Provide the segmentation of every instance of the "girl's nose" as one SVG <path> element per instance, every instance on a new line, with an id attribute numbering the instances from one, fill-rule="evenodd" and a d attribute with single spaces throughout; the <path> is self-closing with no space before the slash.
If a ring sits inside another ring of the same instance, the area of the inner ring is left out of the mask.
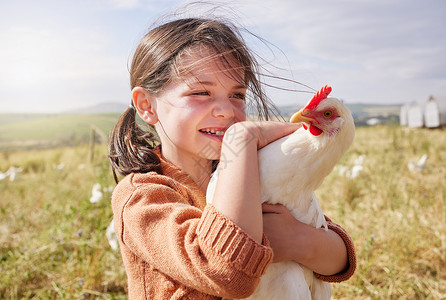
<path id="1" fill-rule="evenodd" d="M 235 108 L 231 100 L 226 97 L 220 97 L 214 100 L 215 104 L 212 109 L 212 115 L 215 117 L 231 118 L 235 116 L 234 112 Z"/>

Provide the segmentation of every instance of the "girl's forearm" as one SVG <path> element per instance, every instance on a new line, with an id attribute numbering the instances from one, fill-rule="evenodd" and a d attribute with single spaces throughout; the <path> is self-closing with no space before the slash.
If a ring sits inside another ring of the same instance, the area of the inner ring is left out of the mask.
<path id="1" fill-rule="evenodd" d="M 222 152 L 219 168 L 219 174 L 213 201 L 214 207 L 230 219 L 255 240 L 261 242 L 263 233 L 262 212 L 260 200 L 258 164 L 257 155 L 257 143 L 253 140 L 243 145 L 241 144 L 237 145 L 233 143 L 227 144 L 223 143 Z M 249 136 L 244 140 L 249 141 Z"/>
<path id="2" fill-rule="evenodd" d="M 257 241 L 261 242 L 263 234 L 263 227 L 262 208 L 260 198 L 260 183 L 257 150 L 278 139 L 295 131 L 301 125 L 297 124 L 276 122 L 243 122 L 232 125 L 226 132 L 223 141 L 219 169 L 219 174 L 214 195 L 213 203 L 216 208 L 243 229 Z"/>
<path id="3" fill-rule="evenodd" d="M 301 239 L 300 246 L 297 246 L 296 260 L 300 263 L 306 266 L 313 271 L 322 275 L 333 275 L 345 270 L 348 262 L 347 254 L 347 250 L 343 240 L 337 233 L 331 230 L 326 231 L 323 229 L 318 229 L 308 226 L 306 233 L 300 235 Z"/>

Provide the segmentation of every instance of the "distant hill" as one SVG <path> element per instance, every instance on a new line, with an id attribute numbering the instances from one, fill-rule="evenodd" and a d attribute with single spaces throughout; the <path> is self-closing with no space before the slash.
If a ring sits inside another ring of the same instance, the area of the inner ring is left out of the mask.
<path id="1" fill-rule="evenodd" d="M 88 143 L 90 138 L 92 125 L 98 128 L 107 136 L 116 123 L 121 113 L 125 111 L 128 106 L 122 103 L 103 103 L 85 108 L 59 114 L 0 114 L 0 151 L 26 149 L 37 149 L 61 146 L 70 146 L 83 143 Z M 399 117 L 400 105 L 350 104 L 346 104 L 353 113 L 356 126 L 366 126 L 368 121 L 373 118 L 379 121 L 380 124 L 399 123 Z M 293 106 L 282 106 L 278 108 L 283 117 L 287 119 L 301 107 Z"/>
<path id="2" fill-rule="evenodd" d="M 371 119 L 375 119 L 378 123 L 376 124 L 399 124 L 399 117 L 401 105 L 397 104 L 388 105 L 380 104 L 347 104 L 347 106 L 351 111 L 355 121 L 356 126 L 363 126 L 368 125 L 368 121 Z"/>
<path id="3" fill-rule="evenodd" d="M 72 146 L 80 144 L 88 144 L 90 140 L 92 125 L 100 129 L 107 136 L 119 118 L 120 113 L 103 113 L 99 114 L 87 113 L 65 113 L 63 114 L 0 114 L 0 151 L 24 150 L 33 149 L 41 149 L 65 146 Z"/>

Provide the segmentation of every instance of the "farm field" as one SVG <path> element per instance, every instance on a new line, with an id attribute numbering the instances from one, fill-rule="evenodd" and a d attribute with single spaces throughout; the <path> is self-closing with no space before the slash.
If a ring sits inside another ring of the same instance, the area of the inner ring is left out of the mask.
<path id="1" fill-rule="evenodd" d="M 409 129 L 391 125 L 357 128 L 356 138 L 352 147 L 317 192 L 323 211 L 348 231 L 355 242 L 358 264 L 356 272 L 349 281 L 333 285 L 333 299 L 446 299 L 446 130 Z M 1 200 L 0 205 L 0 299 L 126 299 L 126 279 L 119 252 L 112 249 L 108 242 L 105 232 L 112 218 L 110 199 L 114 183 L 107 157 L 107 148 L 104 144 L 96 145 L 92 161 L 88 139 L 89 125 L 90 119 L 79 123 L 84 130 L 74 133 L 74 137 L 82 137 L 75 143 L 39 150 L 14 148 L 8 145 L 21 131 L 11 126 L 9 131 L 16 134 L 7 135 L 6 124 L 0 121 L 1 152 L 0 157 L 0 172 L 5 172 L 12 166 L 23 169 L 12 182 L 9 177 L 0 181 Z M 411 161 L 418 161 L 425 153 L 428 157 L 424 169 L 411 171 L 408 165 Z M 103 196 L 97 204 L 90 201 L 94 183 L 101 184 Z M 111 126 L 104 115 L 104 124 L 95 124 L 107 133 Z M 35 141 L 53 139 L 48 133 L 43 132 Z M 362 160 L 358 174 L 352 173 L 353 166 Z M 25 135 L 21 141 L 26 141 L 30 137 Z"/>
<path id="2" fill-rule="evenodd" d="M 0 114 L 0 151 L 8 151 L 36 149 L 43 149 L 67 146 L 74 146 L 80 144 L 89 142 L 90 134 L 90 129 L 92 125 L 107 134 L 112 129 L 120 114 L 114 113 L 102 114 Z"/>

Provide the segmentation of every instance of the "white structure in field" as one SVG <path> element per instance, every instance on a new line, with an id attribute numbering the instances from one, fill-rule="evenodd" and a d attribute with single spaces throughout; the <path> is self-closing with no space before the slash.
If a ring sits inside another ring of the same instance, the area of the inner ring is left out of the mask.
<path id="1" fill-rule="evenodd" d="M 441 99 L 431 96 L 426 103 L 424 112 L 425 124 L 426 128 L 434 128 L 444 126 L 446 125 L 446 98 Z"/>
<path id="2" fill-rule="evenodd" d="M 408 126 L 408 106 L 409 105 L 405 104 L 401 106 L 400 111 L 400 125 L 403 126 Z"/>
<path id="3" fill-rule="evenodd" d="M 400 126 L 407 126 L 413 128 L 425 127 L 428 128 L 435 128 L 439 127 L 446 126 L 446 97 L 440 98 L 431 96 L 423 106 L 416 102 L 413 102 L 409 104 L 403 104 L 400 109 Z"/>
<path id="4" fill-rule="evenodd" d="M 408 110 L 407 119 L 408 123 L 408 127 L 413 128 L 423 127 L 423 112 L 421 107 L 417 102 L 413 102 L 409 105 Z"/>

